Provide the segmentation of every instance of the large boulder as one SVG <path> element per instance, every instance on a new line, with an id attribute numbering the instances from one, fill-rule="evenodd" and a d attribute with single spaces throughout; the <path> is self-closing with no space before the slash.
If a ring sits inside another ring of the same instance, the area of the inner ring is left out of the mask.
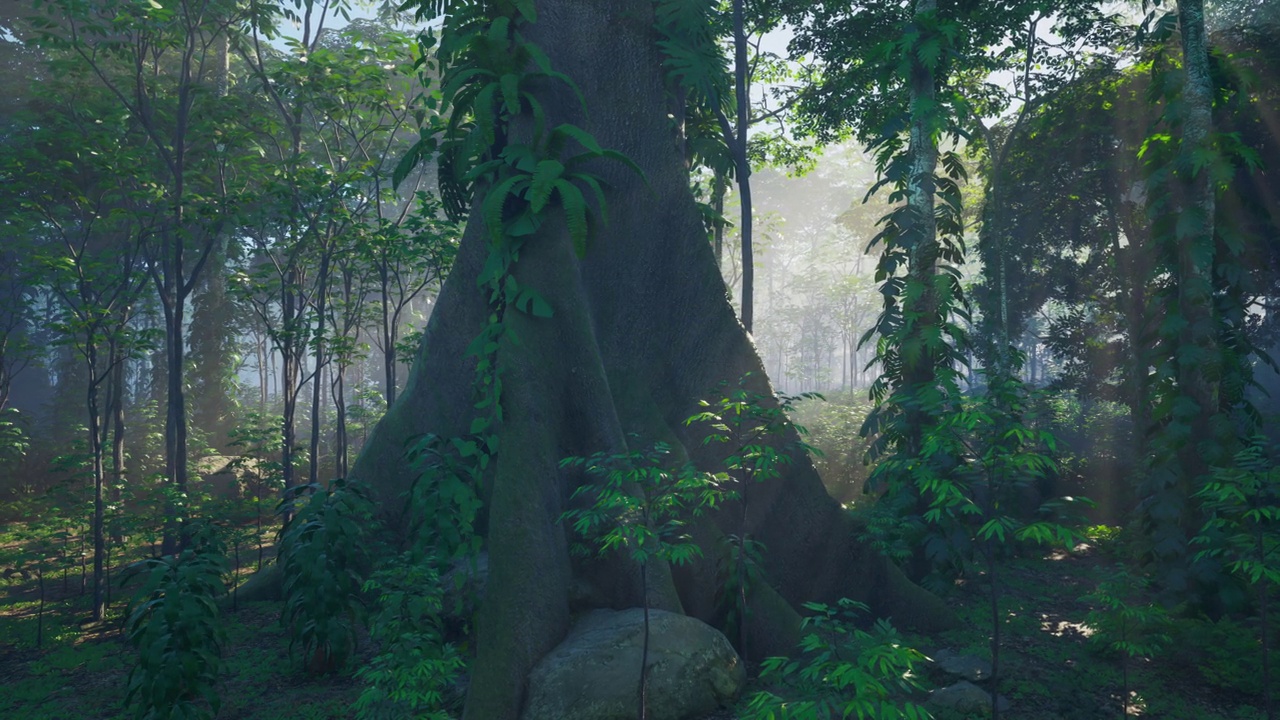
<path id="1" fill-rule="evenodd" d="M 638 686 L 644 634 L 643 609 L 635 608 L 621 611 L 593 610 L 579 616 L 564 640 L 535 666 L 529 677 L 528 694 L 521 720 L 635 720 L 639 717 Z M 650 610 L 648 713 L 649 720 L 687 720 L 703 716 L 731 703 L 743 689 L 746 679 L 744 665 L 726 638 L 718 631 L 693 617 L 657 610 Z"/>
<path id="2" fill-rule="evenodd" d="M 233 500 L 240 500 L 251 494 L 256 484 L 260 481 L 257 471 L 257 462 L 254 458 L 211 455 L 195 460 L 192 466 L 196 481 L 196 491 L 216 499 Z"/>

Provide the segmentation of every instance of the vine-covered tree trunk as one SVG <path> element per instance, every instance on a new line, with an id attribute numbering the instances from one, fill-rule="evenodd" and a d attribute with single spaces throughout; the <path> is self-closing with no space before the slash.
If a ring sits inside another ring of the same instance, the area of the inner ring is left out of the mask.
<path id="1" fill-rule="evenodd" d="M 649 0 L 544 0 L 524 35 L 546 52 L 555 68 L 573 78 L 586 100 L 587 114 L 580 112 L 573 92 L 553 83 L 538 88 L 552 125 L 572 121 L 640 165 L 644 178 L 619 164 L 601 164 L 593 170 L 607 181 L 609 223 L 596 228 L 585 257 L 579 259 L 556 212 L 527 241 L 512 272 L 518 283 L 544 296 L 555 312 L 549 320 L 510 310 L 503 319 L 518 341 L 501 346 L 503 422 L 496 465 L 485 489 L 490 575 L 478 622 L 478 646 L 465 713 L 467 720 L 514 720 L 519 716 L 528 671 L 567 633 L 571 610 L 583 607 L 640 607 L 639 571 L 622 560 L 584 565 L 570 561 L 567 531 L 558 521 L 577 478 L 558 466 L 564 456 L 622 451 L 631 432 L 647 443 L 663 440 L 707 470 L 719 467 L 718 446 L 703 446 L 701 430 L 682 423 L 719 384 L 753 372 L 757 391 L 767 385 L 759 357 L 733 311 L 693 197 L 672 124 Z M 860 530 L 825 490 L 807 457 L 797 456 L 782 478 L 753 486 L 746 531 L 764 544 L 767 585 L 754 588 L 749 643 L 757 655 L 788 653 L 798 638 L 800 602 L 855 598 L 901 623 L 928 629 L 948 625 L 953 617 L 940 600 L 911 584 L 899 570 L 858 540 Z M 351 474 L 374 484 L 392 521 L 406 506 L 402 496 L 414 478 L 403 457 L 406 440 L 422 433 L 462 437 L 474 416 L 472 388 L 475 361 L 465 353 L 490 313 L 476 280 L 488 254 L 488 233 L 476 214 L 468 226 L 453 270 L 444 285 L 406 388 L 369 439 Z M 728 507 L 693 529 L 707 556 L 698 564 L 654 573 L 654 604 L 724 626 L 716 605 L 718 540 L 739 522 L 737 508 Z"/>
<path id="2" fill-rule="evenodd" d="M 1180 393 L 1194 402 L 1197 408 L 1192 421 L 1190 437 L 1203 441 L 1216 437 L 1210 421 L 1219 411 L 1219 380 L 1223 370 L 1214 311 L 1213 273 L 1215 266 L 1215 190 L 1210 181 L 1209 168 L 1202 168 L 1189 179 L 1189 192 L 1180 211 L 1190 222 L 1178 221 L 1177 256 L 1177 309 L 1184 322 L 1177 351 L 1177 379 Z M 1214 85 L 1211 75 L 1207 43 L 1203 0 L 1178 0 L 1178 11 L 1184 66 L 1182 161 L 1186 167 L 1194 168 L 1196 154 L 1210 147 L 1213 128 L 1212 112 Z M 1221 460 L 1226 451 L 1219 451 L 1217 458 L 1207 457 L 1200 441 L 1184 442 L 1177 457 L 1184 479 L 1183 493 L 1190 497 L 1214 460 Z M 1189 534 L 1195 532 L 1195 513 L 1185 513 L 1183 525 Z"/>
<path id="3" fill-rule="evenodd" d="M 911 210 L 910 219 L 912 226 L 907 236 L 909 244 L 909 280 L 923 291 L 914 299 L 909 295 L 904 300 L 903 314 L 926 319 L 919 324 L 925 325 L 938 316 L 938 304 L 933 277 L 937 271 L 937 223 L 935 215 L 936 186 L 935 178 L 938 161 L 937 128 L 935 103 L 936 87 L 933 66 L 914 55 L 910 71 L 910 122 L 909 137 L 910 173 L 907 183 L 906 203 Z M 920 395 L 935 384 L 937 359 L 922 342 L 923 351 L 915 354 L 903 352 L 903 383 Z M 912 457 L 921 453 L 924 429 L 931 420 L 923 409 L 908 407 L 907 412 L 908 437 L 905 450 Z M 917 21 L 938 12 L 936 0 L 917 0 L 913 9 Z M 921 506 L 918 510 L 922 515 L 925 508 Z"/>

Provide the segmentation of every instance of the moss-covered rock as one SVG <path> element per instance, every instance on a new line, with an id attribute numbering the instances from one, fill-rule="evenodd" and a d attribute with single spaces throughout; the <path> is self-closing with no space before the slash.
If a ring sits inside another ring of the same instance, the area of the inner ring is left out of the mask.
<path id="1" fill-rule="evenodd" d="M 639 717 L 639 680 L 644 637 L 643 609 L 635 608 L 620 611 L 596 610 L 583 614 L 574 623 L 566 639 L 539 662 L 530 675 L 528 700 L 520 720 L 633 720 Z M 718 631 L 695 618 L 659 610 L 650 610 L 648 697 L 649 720 L 685 720 L 702 716 L 731 703 L 745 685 L 745 667 L 726 638 Z"/>

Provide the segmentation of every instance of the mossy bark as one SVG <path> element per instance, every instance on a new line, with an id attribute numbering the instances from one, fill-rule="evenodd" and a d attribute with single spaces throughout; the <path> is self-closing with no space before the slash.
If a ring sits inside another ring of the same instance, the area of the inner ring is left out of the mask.
<path id="1" fill-rule="evenodd" d="M 607 182 L 609 224 L 597 229 L 585 258 L 576 257 L 561 223 L 553 219 L 525 244 L 514 272 L 522 287 L 534 288 L 553 305 L 554 317 L 544 320 L 510 310 L 504 319 L 519 342 L 502 345 L 503 409 L 499 454 L 486 497 L 490 579 L 477 624 L 478 640 L 465 716 L 469 720 L 514 720 L 519 716 L 528 671 L 565 636 L 576 597 L 607 608 L 640 606 L 638 571 L 625 562 L 571 562 L 566 529 L 557 522 L 579 477 L 558 468 L 561 457 L 625 449 L 628 433 L 668 442 L 707 470 L 719 466 L 718 447 L 703 445 L 701 432 L 682 423 L 722 380 L 733 383 L 748 370 L 756 375 L 759 390 L 768 390 L 762 363 L 731 307 L 691 192 L 671 120 L 649 0 L 542 0 L 537 23 L 523 33 L 546 51 L 555 67 L 574 78 L 587 102 L 589 114 L 580 113 L 574 94 L 553 84 L 539 90 L 553 124 L 570 121 L 592 132 L 602 145 L 623 152 L 644 170 L 644 178 L 615 163 L 594 168 Z M 908 582 L 895 567 L 860 543 L 856 526 L 824 489 L 807 457 L 799 456 L 781 479 L 754 487 L 748 531 L 767 546 L 765 569 L 771 587 L 756 590 L 750 642 L 758 653 L 787 653 L 798 638 L 800 602 L 851 597 L 865 601 L 876 611 L 927 629 L 949 625 L 953 616 L 937 599 Z M 487 316 L 487 305 L 475 282 L 488 250 L 486 230 L 474 218 L 466 230 L 455 267 L 443 287 L 406 388 L 379 424 L 351 472 L 377 489 L 389 520 L 399 521 L 413 473 L 403 458 L 405 443 L 424 432 L 453 437 L 466 433 L 473 415 L 474 360 L 464 354 Z M 695 528 L 708 556 L 692 567 L 658 571 L 650 604 L 718 623 L 714 542 L 726 532 L 737 532 L 737 514 L 731 508 Z M 585 582 L 591 592 L 569 591 Z"/>

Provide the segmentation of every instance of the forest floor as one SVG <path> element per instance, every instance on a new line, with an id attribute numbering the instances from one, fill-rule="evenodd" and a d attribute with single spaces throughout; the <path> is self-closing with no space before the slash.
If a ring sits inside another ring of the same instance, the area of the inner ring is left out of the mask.
<path id="1" fill-rule="evenodd" d="M 1083 600 L 1109 573 L 1114 562 L 1095 548 L 1081 547 L 1075 553 L 1009 560 L 1004 566 L 1004 638 L 1001 651 L 999 693 L 1011 702 L 1003 716 L 1012 720 L 1088 720 L 1120 717 L 1121 670 L 1118 659 L 1101 653 L 1088 642 L 1083 621 L 1091 606 Z M 125 605 L 119 594 L 112 606 L 114 621 L 95 626 L 86 623 L 88 602 L 81 594 L 78 574 L 47 578 L 43 647 L 35 649 L 38 595 L 36 582 L 12 576 L 0 600 L 0 720 L 126 720 L 123 702 L 132 651 L 121 638 L 119 617 Z M 1257 720 L 1263 717 L 1259 696 L 1260 672 L 1252 659 L 1249 630 L 1238 626 L 1188 621 L 1173 636 L 1170 651 L 1156 659 L 1134 662 L 1130 668 L 1131 716 L 1175 720 Z M 253 602 L 226 614 L 227 641 L 219 720 L 322 720 L 354 717 L 350 707 L 362 688 L 350 672 L 318 677 L 304 674 L 279 622 L 280 603 Z M 961 628 L 935 637 L 906 637 L 927 655 L 943 648 L 988 658 L 989 607 L 985 583 L 958 585 L 948 597 L 961 615 Z M 735 720 L 740 714 L 728 709 L 704 720 Z M 937 712 L 936 720 L 957 720 L 979 716 Z M 938 685 L 948 681 L 931 673 L 926 678 Z M 370 653 L 367 642 L 356 666 Z"/>
<path id="2" fill-rule="evenodd" d="M 1120 658 L 1088 641 L 1093 631 L 1085 622 L 1092 604 L 1085 598 L 1114 573 L 1115 561 L 1097 549 L 1084 544 L 1071 553 L 1055 552 L 1043 557 L 1012 559 L 1000 568 L 1002 633 L 997 692 L 1010 702 L 1002 717 L 1022 720 L 1087 720 L 1122 717 L 1122 670 Z M 1157 657 L 1129 660 L 1130 716 L 1175 720 L 1251 720 L 1263 717 L 1260 699 L 1246 690 L 1260 690 L 1260 670 L 1243 660 L 1248 652 L 1233 658 L 1211 648 L 1197 647 L 1202 641 L 1249 645 L 1251 639 L 1245 628 L 1227 623 L 1220 626 L 1204 621 L 1185 621 L 1171 631 L 1167 651 Z M 961 618 L 960 628 L 932 638 L 911 638 L 926 655 L 944 649 L 990 659 L 990 596 L 987 582 L 958 586 L 953 597 Z M 936 712 L 937 720 L 951 720 L 969 716 Z M 933 673 L 930 680 L 951 683 Z"/>

